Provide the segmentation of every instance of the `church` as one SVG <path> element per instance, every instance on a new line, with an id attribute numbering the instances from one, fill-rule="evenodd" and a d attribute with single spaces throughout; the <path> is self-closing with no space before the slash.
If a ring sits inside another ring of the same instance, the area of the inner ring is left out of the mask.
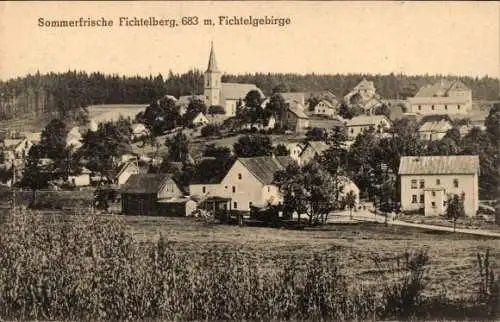
<path id="1" fill-rule="evenodd" d="M 208 66 L 204 74 L 204 89 L 203 100 L 208 107 L 218 105 L 223 107 L 225 111 L 225 115 L 229 117 L 236 115 L 236 108 L 239 101 L 244 99 L 248 92 L 255 90 L 259 92 L 263 100 L 265 96 L 263 93 L 255 84 L 233 83 L 223 83 L 221 80 L 222 74 L 218 68 L 213 43 L 212 43 L 209 57 Z"/>

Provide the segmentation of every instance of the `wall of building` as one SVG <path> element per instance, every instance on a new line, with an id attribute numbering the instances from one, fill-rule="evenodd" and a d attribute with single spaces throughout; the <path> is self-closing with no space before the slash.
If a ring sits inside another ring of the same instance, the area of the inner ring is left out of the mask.
<path id="1" fill-rule="evenodd" d="M 465 175 L 461 174 L 451 175 L 448 174 L 444 175 L 401 175 L 401 210 L 408 211 L 423 209 L 425 201 L 424 190 L 426 188 L 436 188 L 443 187 L 445 191 L 445 199 L 447 200 L 449 194 L 454 194 L 461 195 L 463 191 L 465 194 L 465 200 L 464 204 L 465 210 L 467 216 L 475 216 L 478 209 L 478 176 L 470 174 Z M 417 188 L 412 187 L 412 180 L 417 180 Z M 454 180 L 458 178 L 458 187 L 454 187 Z M 420 182 L 422 180 L 424 181 L 424 185 L 422 188 Z M 416 196 L 416 202 L 413 202 L 413 196 Z M 439 184 L 437 184 L 437 180 L 439 180 Z M 421 202 L 421 198 L 423 198 L 423 202 Z"/>
<path id="2" fill-rule="evenodd" d="M 410 103 L 410 112 L 420 114 L 430 115 L 437 114 L 435 115 L 448 114 L 466 114 L 471 109 L 471 105 L 466 103 L 461 104 L 455 103 Z"/>
<path id="3" fill-rule="evenodd" d="M 170 178 L 167 182 L 158 193 L 158 199 L 170 198 L 183 196 L 183 195 L 182 191 L 178 188 L 177 184 L 171 179 Z"/>

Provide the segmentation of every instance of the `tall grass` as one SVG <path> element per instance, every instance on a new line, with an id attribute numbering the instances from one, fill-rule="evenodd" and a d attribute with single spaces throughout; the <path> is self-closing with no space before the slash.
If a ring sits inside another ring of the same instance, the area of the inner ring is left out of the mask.
<path id="1" fill-rule="evenodd" d="M 257 256 L 249 257 L 234 247 L 212 247 L 206 252 L 189 255 L 173 248 L 166 238 L 160 236 L 155 242 L 137 242 L 128 232 L 119 218 L 106 219 L 88 216 L 75 216 L 70 220 L 63 216 L 32 216 L 26 213 L 19 213 L 8 217 L 0 228 L 0 319 L 41 320 L 135 320 L 139 319 L 184 320 L 367 320 L 422 317 L 419 306 L 427 304 L 421 294 L 427 261 L 426 253 L 404 254 L 399 268 L 400 276 L 393 282 L 385 275 L 381 278 L 388 281 L 384 292 L 377 294 L 373 290 L 349 288 L 334 254 L 316 254 L 311 260 L 293 259 L 277 263 L 275 269 L 265 269 Z M 425 317 L 433 316 L 427 311 Z"/>

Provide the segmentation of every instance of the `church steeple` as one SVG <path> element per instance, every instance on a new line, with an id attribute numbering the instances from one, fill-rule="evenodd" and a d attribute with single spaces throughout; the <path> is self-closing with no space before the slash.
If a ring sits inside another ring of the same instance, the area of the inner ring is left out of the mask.
<path id="1" fill-rule="evenodd" d="M 213 42 L 212 40 L 211 45 L 210 55 L 209 58 L 208 67 L 206 71 L 207 72 L 219 72 L 217 65 L 214 49 Z"/>

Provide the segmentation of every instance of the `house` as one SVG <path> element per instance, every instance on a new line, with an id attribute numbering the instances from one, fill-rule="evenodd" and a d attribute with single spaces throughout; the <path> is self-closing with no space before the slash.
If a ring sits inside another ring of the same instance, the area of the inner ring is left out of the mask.
<path id="1" fill-rule="evenodd" d="M 122 214 L 127 215 L 143 216 L 152 215 L 164 215 L 185 216 L 185 211 L 182 205 L 185 205 L 187 201 L 178 185 L 172 178 L 170 174 L 132 174 L 120 190 L 122 206 Z"/>
<path id="2" fill-rule="evenodd" d="M 88 186 L 90 186 L 91 182 L 91 171 L 86 168 L 84 166 L 78 174 L 73 174 L 68 176 L 68 182 L 73 185 L 77 187 Z"/>
<path id="3" fill-rule="evenodd" d="M 449 129 L 453 128 L 453 125 L 447 120 L 442 119 L 437 121 L 427 121 L 422 124 L 418 130 L 420 138 L 424 140 L 441 140 L 446 134 Z"/>
<path id="4" fill-rule="evenodd" d="M 136 162 L 134 161 L 126 161 L 128 162 L 124 162 L 119 166 L 117 174 L 115 179 L 118 186 L 125 184 L 131 175 L 139 174 L 140 170 Z"/>
<path id="5" fill-rule="evenodd" d="M 283 98 L 285 102 L 295 102 L 301 105 L 298 106 L 305 109 L 306 101 L 306 97 L 305 99 L 306 94 L 302 92 L 282 92 L 284 93 L 280 93 L 280 94 Z"/>
<path id="6" fill-rule="evenodd" d="M 24 160 L 27 156 L 29 151 L 33 145 L 31 141 L 26 138 L 20 139 L 5 139 L 3 142 L 4 158 L 5 156 L 6 161 L 13 161 L 17 159 Z"/>
<path id="7" fill-rule="evenodd" d="M 349 177 L 345 176 L 339 176 L 338 178 L 339 184 L 342 188 L 342 189 L 339 195 L 341 201 L 343 199 L 347 196 L 348 193 L 353 192 L 355 196 L 355 208 L 357 208 L 360 204 L 360 190 L 359 188 Z"/>
<path id="8" fill-rule="evenodd" d="M 289 151 L 289 155 L 297 164 L 301 164 L 300 159 L 301 161 L 300 156 L 305 147 L 305 144 L 298 142 L 294 142 L 296 143 L 290 143 L 286 145 L 286 149 Z"/>
<path id="9" fill-rule="evenodd" d="M 441 79 L 441 80 L 432 85 L 423 86 L 414 97 L 408 98 L 409 108 L 409 112 L 426 115 L 437 114 L 446 114 L 450 115 L 457 114 L 466 114 L 472 107 L 472 91 L 460 81 L 452 81 Z"/>
<path id="10" fill-rule="evenodd" d="M 327 150 L 330 146 L 323 141 L 308 141 L 304 149 L 302 151 L 299 157 L 299 165 L 304 165 L 310 162 L 315 158 L 323 154 L 323 152 Z"/>
<path id="11" fill-rule="evenodd" d="M 376 97 L 376 90 L 373 81 L 369 81 L 363 78 L 361 82 L 356 85 L 348 94 L 344 96 L 344 101 L 348 104 L 356 104 L 360 102 L 365 102 L 375 97 Z"/>
<path id="12" fill-rule="evenodd" d="M 297 103 L 292 103 L 288 104 L 287 109 L 284 114 L 284 125 L 286 129 L 291 130 L 297 132 L 304 132 L 309 126 L 309 118 L 304 112 L 304 107 Z"/>
<path id="13" fill-rule="evenodd" d="M 326 100 L 321 100 L 314 108 L 314 114 L 316 115 L 320 115 L 330 117 L 332 117 L 337 114 L 337 110 L 333 104 Z"/>
<path id="14" fill-rule="evenodd" d="M 144 124 L 140 123 L 136 123 L 132 125 L 132 132 L 131 139 L 134 140 L 150 135 L 150 133 L 146 126 Z"/>
<path id="15" fill-rule="evenodd" d="M 354 139 L 360 134 L 364 131 L 371 127 L 375 129 L 376 133 L 382 134 L 383 133 L 392 126 L 391 122 L 388 118 L 383 115 L 372 115 L 368 116 L 360 116 L 354 117 L 347 121 L 346 125 L 347 129 L 347 134 L 350 139 Z"/>
<path id="16" fill-rule="evenodd" d="M 254 84 L 234 83 L 223 83 L 221 79 L 222 75 L 218 68 L 214 48 L 212 44 L 209 56 L 209 60 L 207 69 L 204 74 L 204 91 L 203 100 L 208 107 L 216 105 L 222 106 L 224 108 L 226 116 L 236 116 L 236 109 L 238 105 L 246 96 L 249 92 L 254 90 L 258 92 L 263 100 L 265 97 L 261 90 Z"/>
<path id="17" fill-rule="evenodd" d="M 463 155 L 459 156 L 409 156 L 401 157 L 399 169 L 399 173 L 401 180 L 401 211 L 417 211 L 422 210 L 426 216 L 433 215 L 443 215 L 446 211 L 446 205 L 448 198 L 454 195 L 460 195 L 464 194 L 465 199 L 464 204 L 465 212 L 468 217 L 475 216 L 479 206 L 478 186 L 479 166 L 479 157 L 476 155 Z"/>
<path id="18" fill-rule="evenodd" d="M 243 211 L 248 212 L 252 206 L 264 206 L 270 204 L 278 204 L 282 200 L 279 188 L 273 184 L 275 172 L 286 169 L 286 167 L 294 162 L 292 158 L 288 156 L 261 156 L 263 157 L 241 158 L 236 159 L 227 170 L 221 171 L 217 173 L 211 178 L 207 178 L 203 182 L 197 181 L 190 185 L 190 195 L 198 198 L 203 197 L 221 198 L 228 201 L 223 207 L 227 210 Z"/>
<path id="19" fill-rule="evenodd" d="M 210 123 L 210 122 L 205 115 L 201 112 L 199 113 L 193 117 L 193 119 L 189 122 L 195 126 L 204 126 Z"/>

